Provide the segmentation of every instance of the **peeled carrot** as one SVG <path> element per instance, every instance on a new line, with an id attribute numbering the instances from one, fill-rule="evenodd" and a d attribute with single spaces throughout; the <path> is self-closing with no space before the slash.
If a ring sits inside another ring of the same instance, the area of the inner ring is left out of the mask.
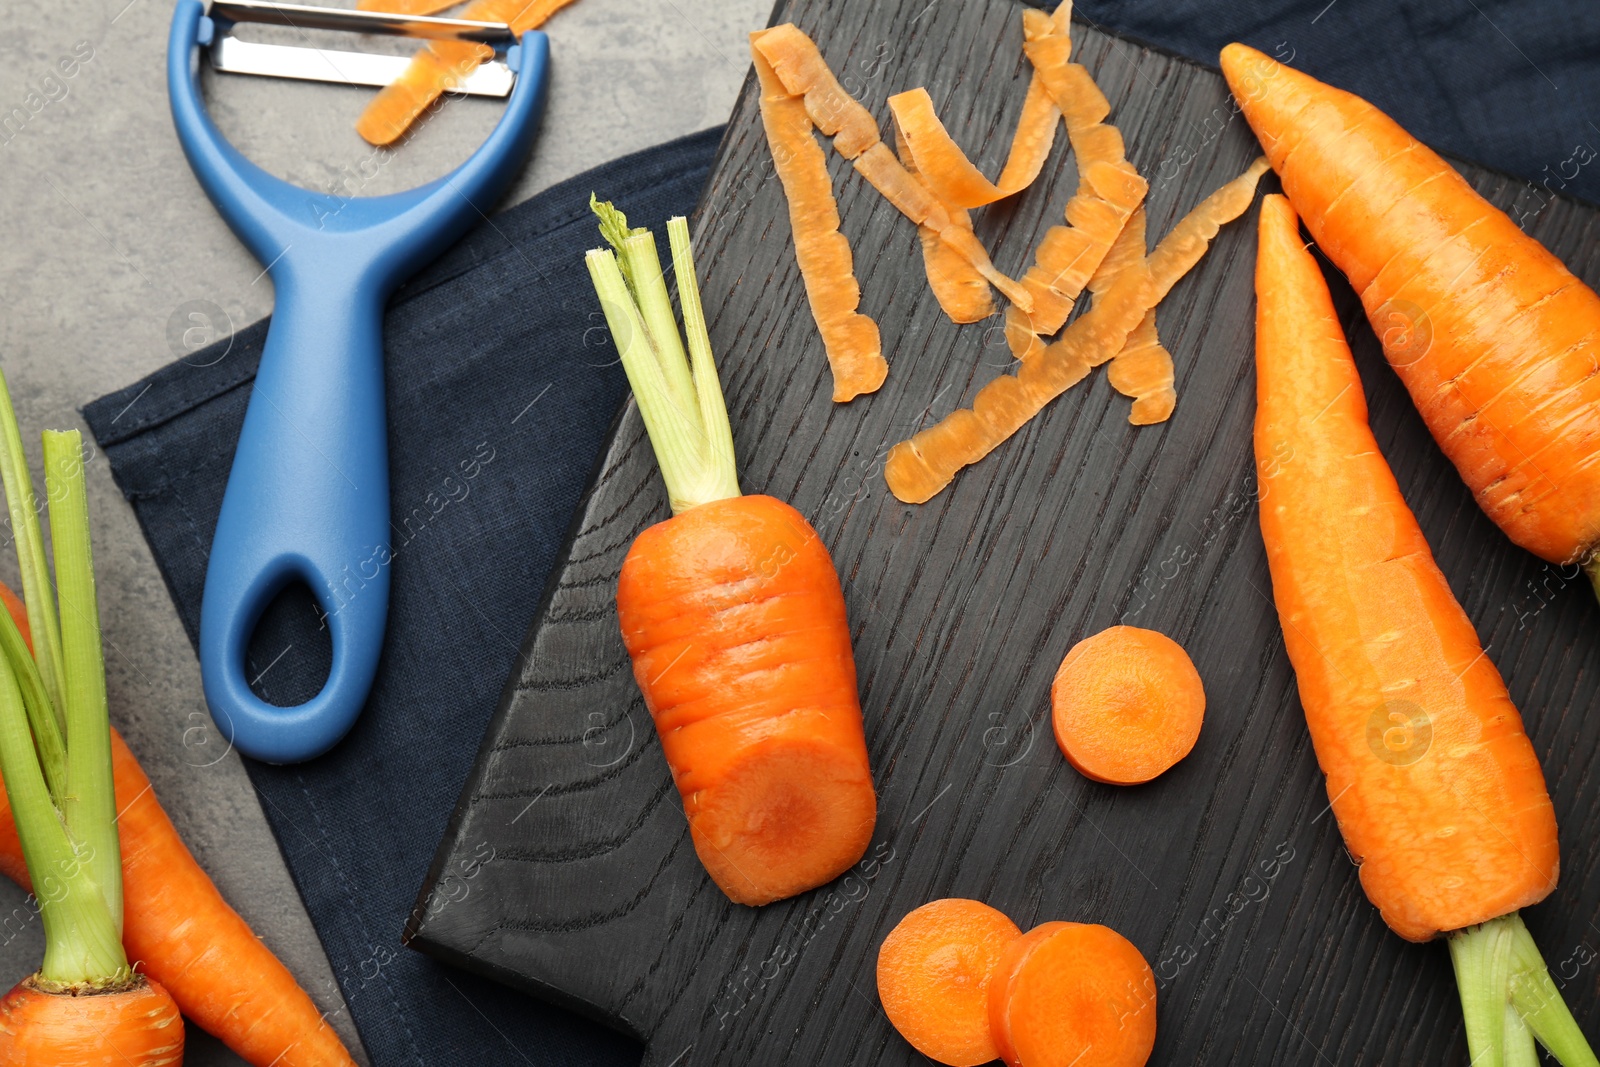
<path id="1" fill-rule="evenodd" d="M 139 975 L 130 988 L 114 992 L 66 996 L 45 991 L 32 979 L 25 980 L 0 1000 L 0 1062 L 7 1067 L 181 1067 L 184 1050 L 183 1020 L 174 1002 L 158 984 Z"/>
<path id="2" fill-rule="evenodd" d="M 1561 261 L 1475 192 L 1451 166 L 1368 102 L 1316 80 L 1238 43 L 1224 48 L 1221 65 L 1240 104 L 1312 235 L 1357 291 L 1388 356 L 1433 433 L 1484 510 L 1515 543 L 1554 563 L 1585 563 L 1600 590 L 1600 565 L 1594 558 L 1600 527 L 1600 296 L 1574 276 Z"/>
<path id="3" fill-rule="evenodd" d="M 1556 885 L 1559 863 L 1555 818 L 1540 766 L 1503 682 L 1454 596 L 1370 431 L 1362 386 L 1320 269 L 1304 245 L 1290 201 L 1273 194 L 1262 203 L 1257 271 L 1257 404 L 1255 447 L 1262 494 L 1261 524 L 1279 617 L 1330 804 L 1367 895 L 1396 934 L 1417 942 L 1449 932 L 1474 1063 L 1535 1062 L 1528 1030 L 1568 1066 L 1596 1063 L 1515 911 L 1544 899 Z"/>
<path id="4" fill-rule="evenodd" d="M 1048 921 L 1010 942 L 999 959 L 989 986 L 990 1027 L 1000 1055 L 1010 1067 L 1143 1067 L 1153 1050 L 1156 1031 L 1156 990 L 1153 972 L 1139 951 L 1124 937 L 1103 925 Z"/>
<path id="5" fill-rule="evenodd" d="M 898 500 L 921 504 L 946 488 L 959 470 L 985 457 L 1055 398 L 1121 351 L 1144 317 L 1198 260 L 1221 225 L 1244 212 L 1267 165 L 1260 159 L 1238 177 L 1218 189 L 1180 221 L 1147 259 L 1117 273 L 1089 310 L 1064 330 L 1056 341 L 1023 359 L 1017 374 L 998 377 L 980 389 L 970 409 L 958 409 L 938 423 L 891 447 L 883 470 L 887 484 Z"/>
<path id="6" fill-rule="evenodd" d="M 880 946 L 876 970 L 877 989 L 884 1011 L 898 1032 L 923 1055 L 952 1067 L 971 1067 L 992 1061 L 999 1055 L 990 1032 L 988 993 L 989 979 L 1006 946 L 1021 934 L 1016 925 L 1000 911 L 975 900 L 948 898 L 926 903 L 904 916 Z"/>
<path id="7" fill-rule="evenodd" d="M 882 355 L 881 337 L 876 321 L 858 311 L 861 290 L 853 272 L 853 259 L 847 239 L 839 232 L 840 219 L 823 153 L 815 141 L 803 99 L 788 94 L 760 51 L 752 47 L 752 56 L 761 89 L 760 108 L 763 125 L 787 202 L 796 255 L 809 302 L 834 377 L 832 398 L 839 403 L 878 389 L 887 376 L 887 364 Z"/>
<path id="8" fill-rule="evenodd" d="M 392 145 L 440 96 L 455 89 L 494 53 L 492 48 L 475 42 L 434 40 L 416 54 L 399 79 L 379 91 L 357 120 L 356 130 L 367 142 L 380 146 Z M 516 36 L 536 28 L 574 0 L 474 0 L 459 17 L 466 20 L 507 24 Z M 363 9 L 395 11 L 406 14 L 428 14 L 452 5 L 441 0 L 360 0 Z"/>
<path id="9" fill-rule="evenodd" d="M 683 801 L 695 850 L 713 880 L 733 901 L 757 906 L 824 884 L 857 863 L 869 844 L 877 816 L 845 605 L 837 573 L 818 535 L 799 512 L 772 497 L 741 494 L 725 404 L 700 301 L 686 219 L 670 220 L 669 234 L 688 348 L 678 335 L 651 233 L 635 229 L 610 205 L 595 203 L 602 233 L 616 251 L 592 250 L 585 259 L 663 474 L 674 516 L 640 533 L 626 555 L 618 581 L 617 608 L 623 640 Z"/>
<path id="10" fill-rule="evenodd" d="M 1059 747 L 1072 766 L 1090 779 L 1111 784 L 1131 785 L 1147 782 L 1168 770 L 1192 750 L 1201 729 L 1205 707 L 1204 687 L 1191 659 L 1181 646 L 1159 632 L 1128 626 L 1114 626 L 1080 641 L 1066 654 L 1052 685 L 1053 726 Z"/>

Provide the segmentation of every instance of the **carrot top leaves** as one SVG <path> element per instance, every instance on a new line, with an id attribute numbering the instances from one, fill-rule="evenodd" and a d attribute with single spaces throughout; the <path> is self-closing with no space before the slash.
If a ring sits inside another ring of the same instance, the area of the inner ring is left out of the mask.
<path id="1" fill-rule="evenodd" d="M 687 220 L 680 217 L 668 221 L 669 240 L 688 342 L 687 352 L 677 327 L 654 236 L 648 229 L 629 227 L 624 213 L 591 195 L 591 206 L 600 220 L 600 232 L 612 249 L 589 250 L 586 263 L 665 481 L 674 515 L 704 503 L 740 496 L 732 437 L 695 274 Z"/>

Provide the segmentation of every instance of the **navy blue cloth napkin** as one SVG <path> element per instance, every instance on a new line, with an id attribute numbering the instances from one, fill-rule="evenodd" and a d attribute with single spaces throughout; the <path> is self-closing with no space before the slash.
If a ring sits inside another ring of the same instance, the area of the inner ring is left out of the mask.
<path id="1" fill-rule="evenodd" d="M 480 1067 L 484 1064 L 637 1064 L 639 1046 L 586 1021 L 400 947 L 399 938 L 595 462 L 626 387 L 581 258 L 599 239 L 587 202 L 591 189 L 625 206 L 631 222 L 661 231 L 668 217 L 694 210 L 722 132 L 718 128 L 600 167 L 494 217 L 400 291 L 385 321 L 393 536 L 392 597 L 386 646 L 370 701 L 350 735 L 325 758 L 281 768 L 246 760 L 248 771 L 373 1061 L 380 1067 Z M 265 333 L 263 321 L 88 406 L 83 413 L 133 506 L 191 639 L 195 641 L 208 551 Z M 303 592 L 275 603 L 255 635 L 248 673 L 265 699 L 297 704 L 315 693 L 329 668 L 328 643 Z"/>
<path id="2" fill-rule="evenodd" d="M 386 319 L 394 545 L 389 637 L 372 700 L 350 737 L 325 758 L 295 767 L 246 766 L 377 1067 L 637 1062 L 638 1046 L 569 1015 L 397 947 L 399 936 L 625 388 L 579 256 L 597 240 L 585 203 L 591 188 L 626 205 L 631 221 L 653 227 L 695 206 L 721 131 L 714 130 L 614 162 L 494 217 L 398 294 Z M 1238 38 L 1376 101 L 1425 141 L 1532 180 L 1524 210 L 1535 211 L 1551 189 L 1600 201 L 1600 110 L 1600 6 L 1592 1 L 1495 3 L 1491 0 L 1252 0 L 1078 0 L 1082 18 L 1214 65 L 1221 45 Z M 265 330 L 260 323 L 85 408 L 85 415 L 141 523 L 192 640 L 195 636 L 207 552 Z M 327 644 L 308 625 L 309 599 L 283 597 L 259 627 L 251 657 L 264 697 L 294 704 L 312 695 L 327 671 Z"/>
<path id="3" fill-rule="evenodd" d="M 1600 204 L 1600 4 L 1590 0 L 1077 0 L 1075 16 L 1107 30 L 1149 42 L 1216 68 L 1221 47 L 1238 39 L 1323 80 L 1366 97 L 1431 146 L 1526 179 L 1531 185 L 1515 205 L 1518 215 L 1533 216 L 1555 192 Z"/>

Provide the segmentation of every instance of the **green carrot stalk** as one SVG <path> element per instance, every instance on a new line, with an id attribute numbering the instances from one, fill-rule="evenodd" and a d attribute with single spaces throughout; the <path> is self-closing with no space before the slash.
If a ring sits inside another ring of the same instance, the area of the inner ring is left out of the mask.
<path id="1" fill-rule="evenodd" d="M 591 196 L 591 206 L 601 220 L 600 232 L 615 250 L 595 249 L 586 254 L 586 262 L 616 347 L 652 441 L 675 514 L 703 503 L 740 496 L 732 438 L 695 276 L 686 220 L 677 217 L 668 223 L 680 301 L 689 340 L 687 356 L 672 311 L 653 236 L 645 229 L 629 229 L 623 213 Z"/>
<path id="2" fill-rule="evenodd" d="M 1449 945 L 1463 1008 L 1472 1067 L 1535 1067 L 1538 1061 L 1534 1040 L 1545 1047 L 1564 1067 L 1600 1067 L 1596 1057 L 1549 974 L 1542 957 L 1519 913 L 1514 912 L 1479 925 L 1452 932 Z"/>
<path id="3" fill-rule="evenodd" d="M 80 434 L 76 431 L 44 434 L 43 441 L 55 574 L 53 582 L 45 562 L 32 485 L 13 410 L 0 374 L 0 467 L 18 547 L 34 640 L 32 656 L 10 615 L 0 620 L 0 768 L 41 915 L 47 947 L 36 981 L 44 991 L 92 991 L 125 987 L 134 977 L 121 942 L 123 895 L 103 657 L 96 601 Z M 61 615 L 57 624 L 51 588 L 59 590 Z M 52 674 L 58 672 L 59 698 L 50 691 Z"/>

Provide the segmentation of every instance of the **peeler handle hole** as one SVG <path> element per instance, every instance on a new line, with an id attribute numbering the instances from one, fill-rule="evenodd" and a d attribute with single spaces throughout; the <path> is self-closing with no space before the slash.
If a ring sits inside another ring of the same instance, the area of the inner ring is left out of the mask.
<path id="1" fill-rule="evenodd" d="M 294 582 L 284 588 L 270 601 L 256 625 L 246 646 L 245 665 L 246 680 L 257 697 L 273 706 L 292 707 L 306 703 L 322 690 L 330 674 L 332 662 L 332 640 L 326 615 L 309 586 L 302 582 Z"/>

